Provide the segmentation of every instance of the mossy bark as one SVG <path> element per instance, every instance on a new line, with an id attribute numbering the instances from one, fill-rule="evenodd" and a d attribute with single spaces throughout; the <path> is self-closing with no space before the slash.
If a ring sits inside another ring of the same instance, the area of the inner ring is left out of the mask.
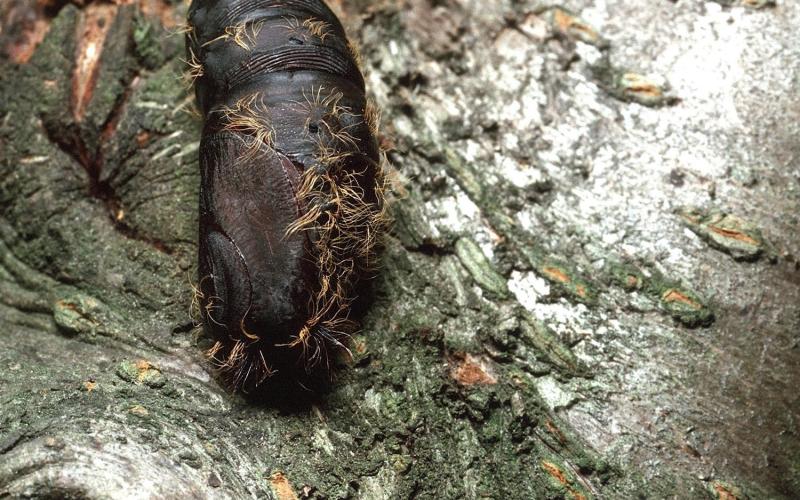
<path id="1" fill-rule="evenodd" d="M 799 192 L 797 132 L 800 43 L 794 24 L 800 9 L 789 1 L 762 10 L 751 2 L 714 3 L 626 1 L 497 1 L 331 1 L 360 46 L 369 90 L 383 111 L 384 139 L 397 179 L 393 232 L 387 239 L 382 266 L 358 312 L 363 325 L 329 389 L 315 394 L 290 384 L 254 399 L 227 393 L 216 380 L 202 354 L 210 342 L 194 328 L 191 313 L 196 251 L 199 123 L 191 90 L 181 81 L 183 41 L 177 26 L 187 8 L 179 1 L 37 3 L 33 0 L 0 6 L 0 42 L 8 54 L 0 69 L 0 497 L 309 498 L 792 498 L 800 487 L 800 440 L 798 436 L 800 343 Z M 34 20 L 29 31 L 7 28 L 27 6 Z"/>

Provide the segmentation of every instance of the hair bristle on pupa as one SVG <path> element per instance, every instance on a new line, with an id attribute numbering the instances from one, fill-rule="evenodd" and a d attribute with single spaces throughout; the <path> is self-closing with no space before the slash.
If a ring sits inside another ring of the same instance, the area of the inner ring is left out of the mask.
<path id="1" fill-rule="evenodd" d="M 358 284 L 374 272 L 380 240 L 387 226 L 383 161 L 376 140 L 378 113 L 366 100 L 364 82 L 352 47 L 338 19 L 321 0 L 193 0 L 185 30 L 190 76 L 205 123 L 200 148 L 201 189 L 200 202 L 199 277 L 195 300 L 204 329 L 215 340 L 207 355 L 231 388 L 250 391 L 277 373 L 302 374 L 329 371 L 336 353 L 348 353 L 348 341 L 356 326 L 350 313 Z"/>

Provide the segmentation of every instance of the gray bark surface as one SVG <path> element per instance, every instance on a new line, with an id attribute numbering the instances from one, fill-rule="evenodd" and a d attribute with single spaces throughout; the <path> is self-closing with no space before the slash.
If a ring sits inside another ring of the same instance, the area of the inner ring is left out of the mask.
<path id="1" fill-rule="evenodd" d="M 800 219 L 800 104 L 800 3 L 739 0 L 712 2 L 473 0 L 331 1 L 361 50 L 368 89 L 383 112 L 383 139 L 397 176 L 393 227 L 348 360 L 343 359 L 328 393 L 312 394 L 292 385 L 257 400 L 226 393 L 202 356 L 210 342 L 194 327 L 191 311 L 195 270 L 200 123 L 189 87 L 179 78 L 185 67 L 179 26 L 187 7 L 178 0 L 40 2 L 24 0 L 0 6 L 0 250 L 0 498 L 693 498 L 794 498 L 800 488 Z"/>

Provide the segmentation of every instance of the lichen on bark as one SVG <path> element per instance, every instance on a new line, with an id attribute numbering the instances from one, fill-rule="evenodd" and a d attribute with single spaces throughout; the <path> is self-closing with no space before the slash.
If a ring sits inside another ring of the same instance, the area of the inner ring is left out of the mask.
<path id="1" fill-rule="evenodd" d="M 183 45 L 179 27 L 186 5 L 171 0 L 26 2 L 0 5 L 0 43 L 7 58 L 0 63 L 0 483 L 0 497 L 345 498 L 792 498 L 800 486 L 800 442 L 796 433 L 800 316 L 797 149 L 799 41 L 794 26 L 800 7 L 785 1 L 772 8 L 749 9 L 750 2 L 606 2 L 331 1 L 360 47 L 369 91 L 383 111 L 384 135 L 398 179 L 392 234 L 388 236 L 381 266 L 359 311 L 362 327 L 328 389 L 314 394 L 289 383 L 257 398 L 229 394 L 218 384 L 202 354 L 210 342 L 193 327 L 191 312 L 196 246 L 199 124 L 190 89 L 181 81 Z M 669 102 L 644 102 L 669 87 Z M 22 19 L 30 28 L 10 30 L 7 23 Z"/>

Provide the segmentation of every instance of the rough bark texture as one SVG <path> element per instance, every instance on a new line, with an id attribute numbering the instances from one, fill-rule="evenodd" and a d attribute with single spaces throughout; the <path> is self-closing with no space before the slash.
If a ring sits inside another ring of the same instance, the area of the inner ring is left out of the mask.
<path id="1" fill-rule="evenodd" d="M 254 401 L 227 394 L 211 374 L 201 352 L 210 342 L 194 330 L 190 314 L 196 250 L 199 119 L 191 113 L 194 97 L 181 80 L 183 38 L 174 34 L 187 7 L 172 0 L 106 3 L 22 0 L 2 3 L 0 86 L 0 497 L 427 498 L 793 498 L 800 487 L 800 373 L 799 167 L 800 7 L 796 2 L 600 0 L 590 1 L 330 1 L 361 47 L 368 88 L 382 109 L 385 135 L 398 176 L 395 224 L 352 351 L 326 394 L 310 394 L 290 384 Z"/>

